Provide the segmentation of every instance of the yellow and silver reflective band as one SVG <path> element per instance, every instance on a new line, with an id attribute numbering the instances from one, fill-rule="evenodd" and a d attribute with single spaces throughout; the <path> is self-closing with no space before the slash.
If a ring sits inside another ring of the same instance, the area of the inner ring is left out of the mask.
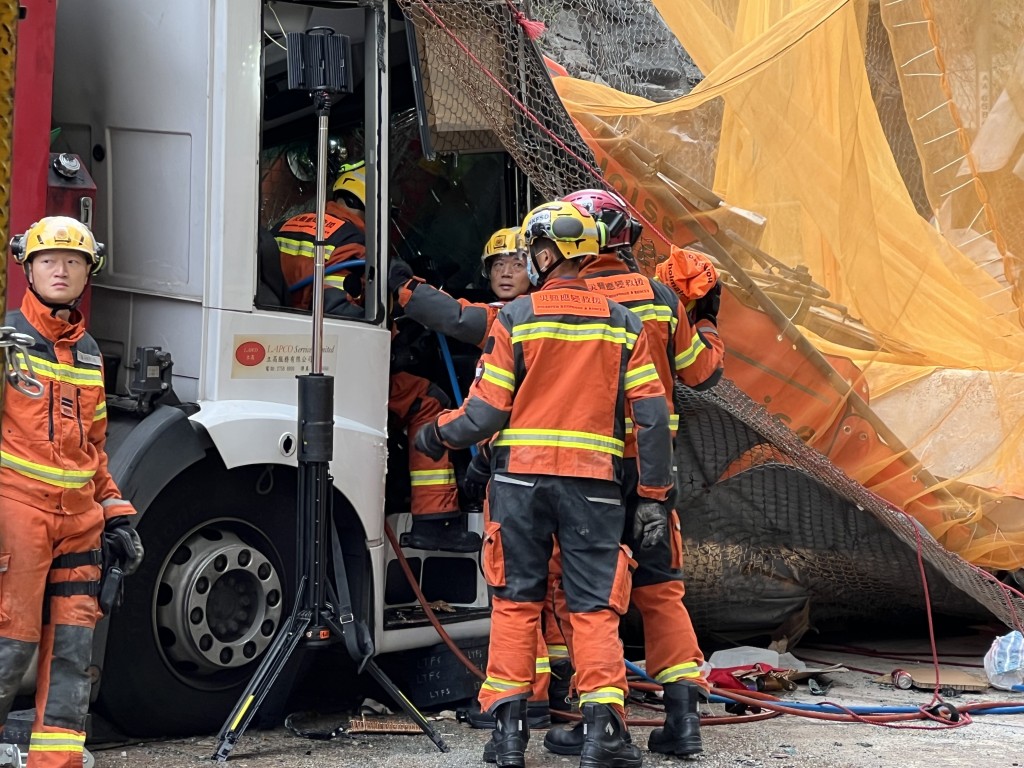
<path id="1" fill-rule="evenodd" d="M 444 469 L 440 470 L 410 470 L 410 480 L 412 486 L 430 486 L 455 485 L 456 481 L 455 474 L 453 469 Z"/>
<path id="2" fill-rule="evenodd" d="M 652 362 L 633 369 L 627 370 L 624 381 L 624 387 L 626 391 L 659 378 L 657 371 Z"/>
<path id="3" fill-rule="evenodd" d="M 675 367 L 677 371 L 688 367 L 694 363 L 699 355 L 706 347 L 699 334 L 695 332 L 692 338 L 690 347 L 677 354 L 675 358 Z"/>
<path id="4" fill-rule="evenodd" d="M 647 322 L 654 320 L 660 322 L 671 323 L 676 319 L 671 308 L 660 304 L 648 303 L 629 307 L 627 308 L 642 321 Z"/>
<path id="5" fill-rule="evenodd" d="M 528 689 L 532 686 L 530 682 L 520 681 L 511 681 L 488 676 L 482 685 L 482 689 L 497 692 L 504 692 L 515 691 L 518 689 Z"/>
<path id="6" fill-rule="evenodd" d="M 0 451 L 0 467 L 6 468 L 24 476 L 41 481 L 49 485 L 67 489 L 75 489 L 82 488 L 90 482 L 95 474 L 95 470 L 74 470 L 54 467 L 32 462 L 5 451 Z"/>
<path id="7" fill-rule="evenodd" d="M 491 363 L 484 363 L 483 368 L 482 379 L 510 391 L 514 391 L 515 383 L 515 378 L 512 372 L 506 370 L 496 366 Z"/>
<path id="8" fill-rule="evenodd" d="M 508 428 L 499 432 L 494 446 L 541 446 L 582 449 L 600 452 L 623 457 L 624 441 L 615 438 L 587 432 L 563 430 Z"/>
<path id="9" fill-rule="evenodd" d="M 70 365 L 51 361 L 32 355 L 28 355 L 36 378 L 44 378 L 81 386 L 104 386 L 103 378 L 99 369 L 85 368 L 80 368 Z M 24 373 L 29 370 L 27 364 L 23 363 L 19 366 Z"/>
<path id="10" fill-rule="evenodd" d="M 59 752 L 82 753 L 84 748 L 85 735 L 63 732 L 54 733 L 42 732 L 31 732 L 29 752 Z"/>
<path id="11" fill-rule="evenodd" d="M 93 422 L 101 421 L 107 417 L 107 409 L 106 405 L 105 400 L 99 403 L 96 408 L 93 418 Z"/>
<path id="12" fill-rule="evenodd" d="M 345 279 L 347 275 L 335 273 L 328 275 L 326 275 L 324 279 L 325 285 L 342 290 L 345 290 Z"/>
<path id="13" fill-rule="evenodd" d="M 549 658 L 554 660 L 569 659 L 569 654 L 568 649 L 566 645 L 548 645 L 547 647 Z"/>
<path id="14" fill-rule="evenodd" d="M 592 692 L 580 693 L 579 704 L 581 708 L 586 704 L 599 704 L 616 705 L 620 707 L 624 707 L 625 698 L 623 690 L 614 687 L 605 687 Z"/>
<path id="15" fill-rule="evenodd" d="M 513 344 L 541 338 L 548 338 L 567 341 L 590 341 L 597 340 L 626 345 L 631 350 L 636 341 L 638 335 L 621 328 L 602 323 L 571 324 L 546 321 L 516 325 L 512 331 L 511 340 Z"/>
<path id="16" fill-rule="evenodd" d="M 281 237 L 275 238 L 282 255 L 298 256 L 311 258 L 315 257 L 315 245 L 313 241 Z M 324 255 L 325 261 L 328 260 L 336 247 L 332 245 L 324 245 Z"/>
<path id="17" fill-rule="evenodd" d="M 670 414 L 669 423 L 670 431 L 673 433 L 677 432 L 679 427 L 679 414 Z M 625 433 L 628 435 L 634 433 L 634 423 L 631 418 L 625 417 Z"/>
<path id="18" fill-rule="evenodd" d="M 654 679 L 660 684 L 670 683 L 685 679 L 695 679 L 701 677 L 701 669 L 699 665 L 694 662 L 688 662 L 670 667 L 657 674 Z"/>
<path id="19" fill-rule="evenodd" d="M 536 657 L 535 670 L 536 674 L 551 674 L 550 658 L 545 656 L 546 657 Z"/>

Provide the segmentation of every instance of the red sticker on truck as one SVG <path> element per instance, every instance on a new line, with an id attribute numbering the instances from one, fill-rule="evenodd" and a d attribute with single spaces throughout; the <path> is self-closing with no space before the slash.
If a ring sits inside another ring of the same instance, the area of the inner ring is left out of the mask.
<path id="1" fill-rule="evenodd" d="M 235 358 L 241 365 L 248 366 L 255 366 L 260 364 L 266 357 L 266 349 L 260 342 L 254 341 L 246 341 L 241 343 L 236 347 L 235 354 Z"/>

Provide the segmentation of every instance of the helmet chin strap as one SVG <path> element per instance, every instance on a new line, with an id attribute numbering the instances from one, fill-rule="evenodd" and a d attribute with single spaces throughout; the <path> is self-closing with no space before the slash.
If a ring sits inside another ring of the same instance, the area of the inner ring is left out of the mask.
<path id="1" fill-rule="evenodd" d="M 546 281 L 550 275 L 550 273 L 566 260 L 562 254 L 558 253 L 556 259 L 544 269 L 540 269 L 537 265 L 532 254 L 530 254 L 527 263 L 527 275 L 532 285 L 536 287 L 541 287 Z"/>

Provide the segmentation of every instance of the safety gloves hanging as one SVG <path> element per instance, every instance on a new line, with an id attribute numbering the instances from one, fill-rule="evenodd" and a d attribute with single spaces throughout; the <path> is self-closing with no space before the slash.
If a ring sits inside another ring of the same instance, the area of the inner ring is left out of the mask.
<path id="1" fill-rule="evenodd" d="M 717 325 L 717 317 L 720 307 L 722 286 L 720 282 L 714 285 L 705 295 L 696 300 L 693 311 L 695 322 L 702 319 L 706 319 Z"/>
<path id="2" fill-rule="evenodd" d="M 467 468 L 463 482 L 463 490 L 469 501 L 482 502 L 486 495 L 486 491 L 491 475 L 491 470 L 489 460 L 481 450 L 473 458 Z"/>
<path id="3" fill-rule="evenodd" d="M 103 537 L 105 548 L 110 554 L 112 558 L 119 562 L 124 575 L 131 575 L 138 569 L 144 557 L 144 550 L 141 539 L 135 529 L 130 526 L 128 516 L 115 516 L 106 521 Z"/>
<path id="4" fill-rule="evenodd" d="M 655 501 L 646 500 L 640 502 L 635 512 L 633 528 L 634 541 L 638 543 L 641 548 L 649 548 L 664 540 L 667 534 L 668 516 L 662 504 Z"/>

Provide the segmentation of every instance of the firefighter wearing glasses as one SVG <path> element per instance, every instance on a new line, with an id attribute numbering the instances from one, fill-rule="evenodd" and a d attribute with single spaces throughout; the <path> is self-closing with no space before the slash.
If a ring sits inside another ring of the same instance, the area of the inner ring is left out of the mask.
<path id="1" fill-rule="evenodd" d="M 558 201 L 534 208 L 522 223 L 522 239 L 528 251 L 527 271 L 537 290 L 503 307 L 485 344 L 477 378 L 460 410 L 442 414 L 430 428 L 422 430 L 416 444 L 430 456 L 494 436 L 483 559 L 486 577 L 493 591 L 492 620 L 487 678 L 478 695 L 482 708 L 494 714 L 497 724 L 483 756 L 501 766 L 523 767 L 528 738 L 527 703 L 534 675 L 538 624 L 547 592 L 548 563 L 556 536 L 562 553 L 564 587 L 576 640 L 577 687 L 587 728 L 580 765 L 586 768 L 638 768 L 641 752 L 627 740 L 623 716 L 626 687 L 617 620 L 627 606 L 632 557 L 621 541 L 625 516 L 619 483 L 627 417 L 633 421 L 638 450 L 640 507 L 659 506 L 671 490 L 671 447 L 665 394 L 652 361 L 643 324 L 620 305 L 588 289 L 577 275 L 581 258 L 598 254 L 600 234 L 595 220 L 576 205 Z M 649 535 L 665 537 L 665 527 Z"/>
<path id="2" fill-rule="evenodd" d="M 68 217 L 47 217 L 12 241 L 13 256 L 24 267 L 30 290 L 19 311 L 8 314 L 7 324 L 36 339 L 28 354 L 34 376 L 43 385 L 42 397 L 33 398 L 7 383 L 0 441 L 0 725 L 6 719 L 19 685 L 35 651 L 39 651 L 35 716 L 27 764 L 32 768 L 82 767 L 85 723 L 89 702 L 93 629 L 101 614 L 98 599 L 104 551 L 130 575 L 142 561 L 143 547 L 128 519 L 136 510 L 123 498 L 108 471 L 105 449 L 106 413 L 101 354 L 77 309 L 90 277 L 103 268 L 102 248 L 83 224 Z"/>

